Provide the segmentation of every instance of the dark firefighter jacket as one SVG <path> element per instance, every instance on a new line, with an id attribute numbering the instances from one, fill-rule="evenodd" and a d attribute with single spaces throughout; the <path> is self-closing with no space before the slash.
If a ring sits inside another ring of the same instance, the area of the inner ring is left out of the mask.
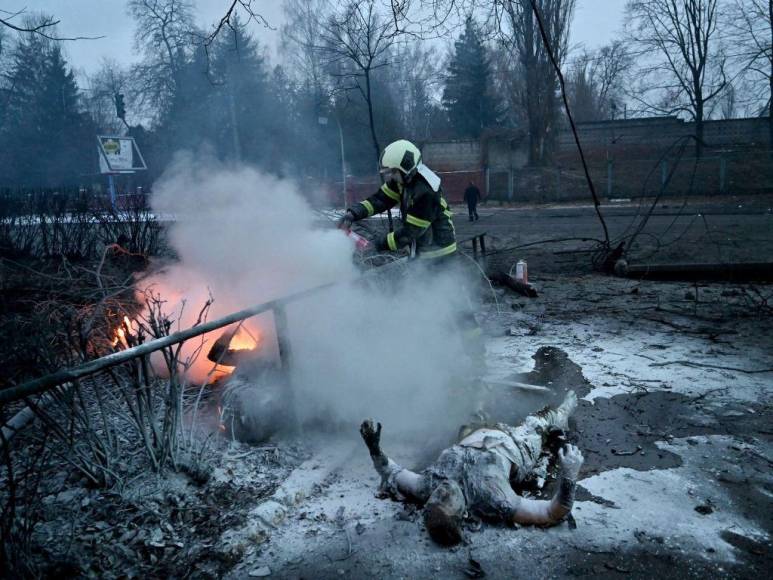
<path id="1" fill-rule="evenodd" d="M 454 254 L 457 249 L 451 210 L 443 197 L 439 178 L 423 165 L 410 182 L 394 190 L 386 183 L 375 194 L 349 208 L 357 221 L 388 210 L 399 203 L 403 219 L 396 229 L 377 243 L 378 249 L 396 251 L 416 241 L 416 253 L 421 258 L 438 258 Z M 436 184 L 434 188 L 430 183 Z"/>

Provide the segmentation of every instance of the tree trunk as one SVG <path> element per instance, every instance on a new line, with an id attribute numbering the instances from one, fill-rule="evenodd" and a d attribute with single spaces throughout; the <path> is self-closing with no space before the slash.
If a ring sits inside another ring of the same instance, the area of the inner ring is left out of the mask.
<path id="1" fill-rule="evenodd" d="M 381 150 L 377 137 L 374 122 L 372 100 L 371 92 L 370 71 L 369 69 L 365 69 L 364 73 L 365 77 L 366 91 L 366 98 L 368 113 L 369 125 L 372 141 L 375 151 L 377 164 L 379 161 Z"/>
<path id="2" fill-rule="evenodd" d="M 704 104 L 700 97 L 697 102 L 696 109 L 695 127 L 696 147 L 695 145 L 696 158 L 700 158 L 703 152 L 704 134 Z"/>
<path id="3" fill-rule="evenodd" d="M 771 54 L 771 69 L 769 75 L 769 86 L 770 90 L 769 99 L 770 97 L 769 106 L 769 141 L 768 145 L 771 157 L 773 157 L 773 54 Z M 769 19 L 771 38 L 771 50 L 773 50 L 773 0 L 769 0 Z"/>
<path id="4" fill-rule="evenodd" d="M 371 136 L 376 155 L 377 167 L 379 162 L 381 151 L 376 132 L 373 114 L 373 112 L 370 77 L 370 68 L 364 69 L 366 88 L 366 98 Z M 391 210 L 387 212 L 388 227 L 390 232 L 394 231 Z"/>
<path id="5" fill-rule="evenodd" d="M 522 13 L 524 38 L 522 60 L 526 79 L 526 105 L 529 134 L 529 165 L 540 165 L 542 160 L 542 139 L 543 129 L 540 117 L 539 104 L 539 81 L 537 73 L 537 60 L 534 31 L 534 21 L 529 5 L 528 9 L 524 9 Z"/>

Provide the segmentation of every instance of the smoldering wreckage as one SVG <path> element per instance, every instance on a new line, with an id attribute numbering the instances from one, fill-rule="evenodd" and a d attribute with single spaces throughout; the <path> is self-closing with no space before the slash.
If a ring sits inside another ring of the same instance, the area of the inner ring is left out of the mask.
<path id="1" fill-rule="evenodd" d="M 188 438 L 205 443 L 160 476 L 143 467 L 141 455 L 119 457 L 115 468 L 136 472 L 111 490 L 95 487 L 63 463 L 44 488 L 30 537 L 47 574 L 107 577 L 413 577 L 632 576 L 744 577 L 769 566 L 770 501 L 769 384 L 765 377 L 771 339 L 758 317 L 735 317 L 744 305 L 728 297 L 722 320 L 689 319 L 689 313 L 646 321 L 638 315 L 681 300 L 694 284 L 639 282 L 627 278 L 559 272 L 563 267 L 538 254 L 500 264 L 490 235 L 487 252 L 482 229 L 456 232 L 458 265 L 440 273 L 407 256 L 394 259 L 370 251 L 374 245 L 398 242 L 371 210 L 384 210 L 395 191 L 388 180 L 375 199 L 350 216 L 315 214 L 291 191 L 285 206 L 262 217 L 244 202 L 271 208 L 276 199 L 196 201 L 170 227 L 170 238 L 180 257 L 147 282 L 161 295 L 171 296 L 167 336 L 143 340 L 143 313 L 128 314 L 115 329 L 114 353 L 87 366 L 32 383 L 26 399 L 41 407 L 51 382 L 83 384 L 94 374 L 136 359 L 164 367 L 149 354 L 185 342 L 183 396 L 196 401 L 178 420 Z M 223 168 L 159 186 L 158 211 L 182 189 L 201 200 L 233 179 L 265 185 L 266 177 L 247 172 L 233 176 Z M 183 308 L 207 288 L 224 299 L 210 320 Z M 4 439 L 31 445 L 37 423 L 4 426 Z M 436 217 L 453 227 L 451 208 L 438 201 L 439 213 L 412 217 L 420 230 Z M 251 270 L 234 243 L 247 233 L 259 261 Z M 214 218 L 232 226 L 218 235 L 201 241 L 201 225 Z M 359 241 L 331 226 L 331 219 L 354 229 Z M 266 297 L 258 306 L 235 312 L 254 296 Z M 733 333 L 735 355 L 719 337 Z M 497 211 L 481 209 L 482 223 Z M 759 360 L 759 374 L 745 364 Z"/>

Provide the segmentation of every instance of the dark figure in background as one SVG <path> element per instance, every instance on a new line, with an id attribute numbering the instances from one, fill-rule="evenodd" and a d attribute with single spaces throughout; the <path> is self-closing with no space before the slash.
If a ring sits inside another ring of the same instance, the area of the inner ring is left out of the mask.
<path id="1" fill-rule="evenodd" d="M 548 437 L 555 430 L 566 431 L 570 416 L 577 407 L 576 394 L 570 390 L 560 406 L 554 410 L 546 409 L 528 417 L 520 426 L 514 427 L 501 423 L 489 428 L 480 428 L 467 435 L 457 444 L 443 451 L 435 462 L 422 472 L 416 473 L 403 468 L 385 454 L 380 447 L 381 425 L 367 419 L 361 426 L 360 432 L 368 448 L 375 468 L 381 477 L 380 495 L 423 503 L 425 524 L 431 537 L 440 544 L 452 545 L 462 541 L 462 524 L 466 515 L 512 525 L 556 525 L 570 513 L 573 506 L 576 481 L 584 458 L 575 445 L 567 445 L 558 452 L 559 474 L 558 488 L 552 500 L 536 500 L 519 496 L 511 486 L 521 484 L 532 475 L 545 449 Z"/>
<path id="2" fill-rule="evenodd" d="M 471 180 L 468 186 L 465 190 L 464 195 L 464 200 L 467 204 L 468 207 L 469 221 L 479 220 L 479 217 L 477 211 L 477 204 L 481 197 L 481 193 L 479 189 Z"/>

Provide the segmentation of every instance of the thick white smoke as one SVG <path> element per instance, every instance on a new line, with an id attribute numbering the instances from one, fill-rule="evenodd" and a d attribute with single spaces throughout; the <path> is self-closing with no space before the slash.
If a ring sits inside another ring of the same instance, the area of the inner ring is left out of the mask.
<path id="1" fill-rule="evenodd" d="M 312 211 L 293 182 L 276 178 L 247 167 L 228 167 L 213 161 L 182 155 L 154 187 L 153 211 L 175 217 L 169 236 L 180 260 L 150 282 L 169 300 L 168 311 L 179 312 L 181 299 L 187 300 L 180 326 L 191 326 L 210 291 L 215 300 L 210 318 L 333 281 L 336 286 L 287 307 L 293 358 L 292 381 L 298 418 L 353 423 L 372 416 L 390 425 L 390 429 L 412 429 L 422 422 L 457 424 L 463 413 L 454 392 L 467 365 L 454 321 L 465 300 L 459 277 L 451 273 L 408 277 L 398 284 L 381 287 L 350 282 L 358 276 L 352 260 L 353 242 Z M 266 315 L 256 322 L 265 335 L 272 335 L 272 317 Z M 210 345 L 205 345 L 199 358 L 204 358 Z"/>

